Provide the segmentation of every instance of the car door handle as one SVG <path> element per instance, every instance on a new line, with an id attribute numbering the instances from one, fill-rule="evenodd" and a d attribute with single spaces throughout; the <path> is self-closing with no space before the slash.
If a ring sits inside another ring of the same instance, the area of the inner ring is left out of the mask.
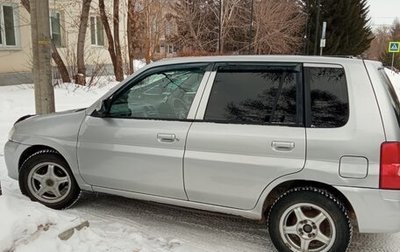
<path id="1" fill-rule="evenodd" d="M 170 143 L 176 141 L 178 141 L 178 139 L 177 139 L 175 134 L 159 133 L 157 135 L 157 139 L 159 142 L 163 142 Z"/>
<path id="2" fill-rule="evenodd" d="M 295 144 L 294 142 L 282 141 L 273 141 L 271 144 L 272 149 L 276 151 L 290 151 L 294 149 L 295 148 Z"/>

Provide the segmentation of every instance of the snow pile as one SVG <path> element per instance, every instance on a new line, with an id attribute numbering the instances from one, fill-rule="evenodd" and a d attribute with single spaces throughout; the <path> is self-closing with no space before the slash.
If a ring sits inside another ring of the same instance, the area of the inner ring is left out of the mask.
<path id="1" fill-rule="evenodd" d="M 177 251 L 181 243 L 177 240 L 168 240 L 161 238 L 149 238 L 137 231 L 123 226 L 119 224 L 113 224 L 102 229 L 93 229 L 89 227 L 75 232 L 71 238 L 65 241 L 59 240 L 58 235 L 62 232 L 81 223 L 81 219 L 67 214 L 61 211 L 55 211 L 47 208 L 37 203 L 31 202 L 26 199 L 19 199 L 14 197 L 4 196 L 0 196 L 0 251 L 32 252 L 41 251 L 63 252 L 78 251 L 86 252 L 87 251 L 127 251 L 158 252 Z"/>
<path id="2" fill-rule="evenodd" d="M 77 219 L 66 215 L 59 215 L 52 211 L 37 203 L 29 202 L 28 201 L 6 196 L 0 196 L 0 222 L 1 226 L 0 233 L 0 251 L 34 251 L 35 247 L 41 246 L 49 251 L 60 251 L 56 248 L 61 244 L 57 237 L 60 231 L 73 226 Z"/>
<path id="3" fill-rule="evenodd" d="M 394 86 L 400 88 L 400 73 L 397 73 L 387 68 L 385 68 L 385 70 L 387 74 Z"/>
<path id="4" fill-rule="evenodd" d="M 400 98 L 400 73 L 397 73 L 388 68 L 385 68 L 385 71 L 393 86 L 398 97 Z"/>

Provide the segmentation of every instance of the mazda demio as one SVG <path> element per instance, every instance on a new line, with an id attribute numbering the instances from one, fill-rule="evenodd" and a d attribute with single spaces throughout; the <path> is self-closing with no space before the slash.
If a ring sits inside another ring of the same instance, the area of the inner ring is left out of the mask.
<path id="1" fill-rule="evenodd" d="M 5 148 L 5 158 L 9 176 L 19 181 L 21 191 L 31 199 L 52 208 L 61 209 L 71 206 L 78 198 L 81 190 L 92 191 L 234 215 L 265 221 L 271 238 L 278 251 L 347 251 L 354 228 L 363 233 L 400 232 L 400 105 L 396 89 L 388 78 L 381 63 L 354 58 L 291 56 L 224 56 L 217 57 L 180 58 L 160 61 L 147 66 L 117 85 L 89 108 L 44 115 L 25 116 L 18 120 L 11 130 Z"/>

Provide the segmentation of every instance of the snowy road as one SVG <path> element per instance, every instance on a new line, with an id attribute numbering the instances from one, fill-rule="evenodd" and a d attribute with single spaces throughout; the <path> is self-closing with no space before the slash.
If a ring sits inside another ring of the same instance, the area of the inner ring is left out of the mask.
<path id="1" fill-rule="evenodd" d="M 264 224 L 232 216 L 228 216 L 158 204 L 102 194 L 85 193 L 74 207 L 65 211 L 66 213 L 89 220 L 91 229 L 96 232 L 104 232 L 111 240 L 130 233 L 130 230 L 137 230 L 149 237 L 161 237 L 167 240 L 178 239 L 181 243 L 181 251 L 206 252 L 242 252 L 275 251 L 271 243 Z M 375 252 L 379 251 L 392 252 L 400 252 L 400 233 L 396 234 L 355 234 L 349 251 L 360 252 Z M 6 194 L 15 197 L 21 197 L 16 182 L 7 179 L 4 183 Z M 0 157 L 0 163 L 4 162 Z"/>
<path id="2" fill-rule="evenodd" d="M 144 232 L 154 235 L 168 237 L 179 237 L 179 240 L 183 242 L 199 249 L 199 251 L 221 251 L 242 252 L 275 251 L 270 240 L 264 224 L 240 218 L 235 217 L 210 214 L 205 212 L 196 211 L 128 199 L 107 195 L 85 195 L 75 208 L 67 211 L 85 218 L 103 222 L 119 222 L 141 227 Z M 389 251 L 396 252 L 400 251 L 400 233 L 396 234 L 355 234 L 350 251 L 364 252 Z"/>
<path id="3" fill-rule="evenodd" d="M 216 251 L 227 252 L 243 252 L 274 251 L 264 224 L 253 221 L 231 216 L 227 216 L 140 201 L 102 194 L 84 193 L 81 198 L 73 208 L 63 211 L 67 214 L 89 220 L 91 230 L 104 238 L 101 244 L 105 250 L 116 251 L 147 251 L 212 252 Z M 15 119 L 24 114 L 32 113 L 33 107 L 33 90 L 29 88 L 18 88 L 0 87 L 0 146 L 5 143 L 8 131 Z M 400 252 L 400 233 L 396 234 L 355 234 L 350 251 L 363 252 L 381 251 L 390 252 Z M 96 90 L 88 92 L 78 91 L 70 92 L 70 89 L 62 89 L 56 90 L 59 109 L 65 109 L 84 106 L 89 104 L 108 89 Z M 0 148 L 0 177 L 5 195 L 21 200 L 22 196 L 19 191 L 17 182 L 7 178 L 2 148 Z M 121 246 L 121 241 L 126 240 L 128 245 L 134 232 L 139 232 L 144 235 L 135 238 L 140 240 L 146 238 L 147 250 L 132 249 L 127 250 L 125 245 Z M 81 244 L 82 251 L 99 251 L 99 246 L 85 247 L 85 244 Z M 151 243 L 160 244 L 152 249 Z M 176 239 L 176 245 L 172 245 Z"/>
<path id="4" fill-rule="evenodd" d="M 74 208 L 63 211 L 69 214 L 89 220 L 91 228 L 96 232 L 104 232 L 111 239 L 129 234 L 131 230 L 137 230 L 149 237 L 161 237 L 167 240 L 178 239 L 181 243 L 181 251 L 206 252 L 248 252 L 275 251 L 270 240 L 264 224 L 238 217 L 222 215 L 146 202 L 109 195 L 89 193 L 84 193 Z M 400 252 L 400 233 L 395 234 L 354 234 L 350 251 L 359 252 L 375 252 L 379 251 L 392 252 Z M 17 182 L 5 179 L 4 187 L 7 195 L 20 198 Z M 4 161 L 0 158 L 2 165 Z"/>

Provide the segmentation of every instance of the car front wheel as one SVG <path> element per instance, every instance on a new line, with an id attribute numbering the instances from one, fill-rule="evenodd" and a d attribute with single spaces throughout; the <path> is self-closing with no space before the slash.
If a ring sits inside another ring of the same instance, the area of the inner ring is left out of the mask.
<path id="1" fill-rule="evenodd" d="M 289 190 L 276 200 L 269 213 L 268 219 L 269 227 L 269 232 L 273 243 L 278 250 L 284 252 L 296 251 L 305 252 L 346 251 L 351 240 L 352 228 L 346 209 L 335 196 L 325 190 L 311 187 L 303 187 Z"/>
<path id="2" fill-rule="evenodd" d="M 33 154 L 23 163 L 20 170 L 19 183 L 21 192 L 32 200 L 37 201 L 51 208 L 58 209 L 63 209 L 69 207 L 77 200 L 80 193 L 80 190 L 72 174 L 68 165 L 62 157 L 57 153 L 51 150 L 44 150 Z"/>

